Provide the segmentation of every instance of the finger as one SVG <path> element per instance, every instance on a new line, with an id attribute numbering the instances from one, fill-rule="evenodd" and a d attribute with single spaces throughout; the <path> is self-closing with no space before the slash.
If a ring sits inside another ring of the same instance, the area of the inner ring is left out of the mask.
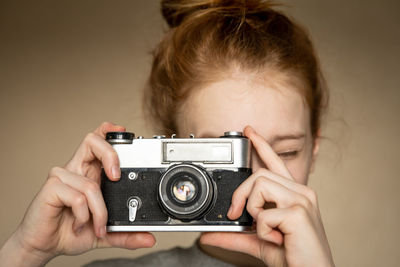
<path id="1" fill-rule="evenodd" d="M 269 179 L 264 177 L 258 177 L 255 182 L 251 193 L 248 199 L 247 206 L 247 210 L 253 218 L 258 218 L 258 213 L 264 210 L 264 206 L 266 202 L 272 202 L 276 204 L 277 208 L 287 208 L 295 205 L 299 205 L 306 206 L 306 208 L 311 208 L 311 204 L 306 197 L 290 190 L 284 186 Z"/>
<path id="2" fill-rule="evenodd" d="M 277 235 L 275 228 L 279 230 L 283 235 L 287 235 L 296 233 L 301 234 L 308 234 L 309 236 L 301 237 L 305 240 L 309 239 L 314 231 L 312 221 L 307 211 L 303 206 L 299 205 L 295 205 L 288 208 L 282 208 L 268 209 L 260 212 L 257 218 L 257 232 L 260 238 L 273 242 L 274 241 L 279 241 L 275 235 Z"/>
<path id="3" fill-rule="evenodd" d="M 52 201 L 51 205 L 61 208 L 67 207 L 71 208 L 73 214 L 75 218 L 73 226 L 73 230 L 76 231 L 89 221 L 90 216 L 85 196 L 83 194 L 64 183 L 58 178 L 53 176 L 48 179 L 45 192 L 52 194 Z"/>
<path id="4" fill-rule="evenodd" d="M 304 185 L 288 179 L 282 177 L 266 169 L 262 168 L 254 173 L 245 180 L 234 192 L 232 199 L 230 212 L 227 216 L 231 219 L 237 219 L 241 215 L 247 200 L 253 188 L 256 179 L 262 176 L 267 178 L 277 183 L 281 184 L 285 187 L 299 194 L 301 194 L 308 198 L 313 205 L 316 209 L 318 208 L 317 197 L 315 192 L 310 188 Z"/>
<path id="5" fill-rule="evenodd" d="M 323 243 L 327 244 L 324 231 L 319 228 L 322 226 L 321 222 L 317 223 L 312 218 L 306 209 L 300 205 L 296 205 L 289 208 L 266 210 L 259 214 L 257 221 L 257 234 L 260 239 L 280 244 L 281 242 L 279 235 L 279 231 L 284 239 L 286 251 L 295 245 L 298 255 L 304 255 L 304 257 L 308 259 L 313 258 L 313 254 L 320 249 Z M 328 252 L 324 257 L 327 259 L 332 258 L 328 247 Z M 309 265 L 310 264 L 300 264 L 302 265 Z M 329 266 L 333 266 L 332 264 L 328 264 Z"/>
<path id="6" fill-rule="evenodd" d="M 277 229 L 281 220 L 283 216 L 282 214 L 282 209 L 267 209 L 269 210 L 264 210 L 258 214 L 256 227 L 257 229 L 257 234 L 259 238 L 269 242 L 271 242 L 279 246 L 283 245 L 284 239 L 282 232 Z"/>
<path id="7" fill-rule="evenodd" d="M 316 207 L 317 205 L 317 197 L 315 191 L 309 187 L 303 184 L 296 182 L 297 181 L 287 179 L 268 170 L 263 168 L 260 169 L 255 172 L 259 176 L 263 176 L 282 185 L 290 190 L 303 195 L 309 199 L 311 203 L 315 204 Z"/>
<path id="8" fill-rule="evenodd" d="M 318 202 L 317 195 L 314 190 L 307 186 L 285 178 L 278 175 L 274 173 L 267 169 L 261 168 L 247 178 L 233 193 L 232 198 L 230 213 L 228 213 L 228 217 L 233 220 L 241 216 L 242 213 L 247 200 L 253 188 L 255 180 L 262 176 L 282 185 L 290 190 L 307 197 L 311 204 L 314 206 L 315 210 L 318 210 Z"/>
<path id="9" fill-rule="evenodd" d="M 200 243 L 207 245 L 215 246 L 234 251 L 242 252 L 251 255 L 255 257 L 260 258 L 259 252 L 260 250 L 260 241 L 256 234 L 242 233 L 232 233 L 216 232 L 211 233 L 203 233 L 200 238 Z"/>
<path id="10" fill-rule="evenodd" d="M 105 236 L 106 232 L 105 228 L 108 214 L 100 188 L 99 184 L 94 181 L 90 179 L 70 172 L 66 170 L 61 168 L 56 167 L 51 170 L 50 175 L 58 177 L 63 183 L 67 185 L 84 194 L 86 198 L 90 212 L 92 213 L 93 221 L 93 225 L 96 236 L 101 237 L 101 238 Z"/>
<path id="11" fill-rule="evenodd" d="M 100 136 L 104 139 L 106 136 L 107 132 L 122 131 L 126 131 L 126 128 L 122 126 L 116 125 L 110 122 L 103 122 L 94 132 L 94 133 L 99 135 Z"/>
<path id="12" fill-rule="evenodd" d="M 294 180 L 289 171 L 282 160 L 273 150 L 269 144 L 265 141 L 263 137 L 256 133 L 254 129 L 250 126 L 246 126 L 244 130 L 245 136 L 249 138 L 261 159 L 267 167 L 271 171 L 289 179 Z"/>
<path id="13" fill-rule="evenodd" d="M 144 248 L 153 247 L 156 242 L 155 237 L 150 233 L 145 232 L 125 233 L 117 232 L 119 233 L 107 233 L 106 237 L 102 239 L 98 239 L 97 244 L 94 246 L 98 248 L 111 247 L 116 247 L 130 249 Z"/>
<path id="14" fill-rule="evenodd" d="M 98 135 L 93 133 L 89 133 L 85 138 L 76 152 L 72 160 L 66 165 L 66 169 L 70 171 L 78 174 L 84 176 L 88 176 L 83 171 L 86 164 L 90 163 L 95 160 L 99 160 L 102 164 L 107 176 L 111 180 L 117 180 L 120 178 L 121 174 L 119 166 L 119 160 L 118 156 L 116 152 L 111 145 Z"/>

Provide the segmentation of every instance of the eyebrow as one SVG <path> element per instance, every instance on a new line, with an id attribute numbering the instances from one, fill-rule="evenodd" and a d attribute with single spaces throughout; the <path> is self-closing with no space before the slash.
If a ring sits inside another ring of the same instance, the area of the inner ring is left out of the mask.
<path id="1" fill-rule="evenodd" d="M 297 133 L 295 134 L 279 135 L 275 136 L 270 140 L 269 144 L 272 145 L 281 141 L 288 140 L 298 140 L 306 138 L 304 133 Z"/>

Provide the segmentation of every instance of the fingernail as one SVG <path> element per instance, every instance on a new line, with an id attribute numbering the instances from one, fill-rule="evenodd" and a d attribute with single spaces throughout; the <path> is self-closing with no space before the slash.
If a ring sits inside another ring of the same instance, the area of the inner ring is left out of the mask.
<path id="1" fill-rule="evenodd" d="M 103 227 L 100 227 L 99 230 L 99 234 L 101 238 L 104 238 L 106 234 L 106 230 L 104 225 Z"/>
<path id="2" fill-rule="evenodd" d="M 112 172 L 113 178 L 115 179 L 119 179 L 121 175 L 120 173 L 120 169 L 117 165 L 113 165 L 111 170 Z"/>

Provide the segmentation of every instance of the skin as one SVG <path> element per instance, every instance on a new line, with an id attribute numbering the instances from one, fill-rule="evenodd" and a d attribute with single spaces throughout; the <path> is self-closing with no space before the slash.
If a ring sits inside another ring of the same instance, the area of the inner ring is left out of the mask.
<path id="1" fill-rule="evenodd" d="M 252 163 L 253 173 L 234 193 L 231 207 L 228 213 L 230 219 L 238 218 L 245 207 L 257 222 L 255 234 L 227 233 L 206 233 L 202 235 L 200 243 L 246 253 L 260 259 L 269 266 L 330 266 L 334 265 L 318 209 L 317 198 L 314 191 L 305 185 L 318 150 L 318 140 L 311 137 L 308 108 L 293 82 L 281 77 L 268 80 L 260 79 L 251 74 L 236 73 L 230 77 L 208 85 L 196 91 L 182 107 L 178 135 L 186 136 L 193 132 L 197 137 L 218 137 L 226 130 L 241 131 L 252 141 L 253 147 Z M 105 233 L 107 211 L 100 191 L 99 180 L 102 164 L 110 180 L 117 180 L 120 176 L 118 157 L 113 149 L 104 139 L 106 131 L 125 131 L 123 127 L 104 122 L 98 129 L 87 135 L 70 161 L 63 167 L 57 167 L 52 169 L 46 182 L 31 204 L 21 224 L 0 250 L 0 266 L 41 266 L 59 254 L 76 255 L 98 247 L 119 247 L 131 249 L 154 246 L 156 239 L 149 233 Z M 276 208 L 264 209 L 265 202 L 275 202 Z"/>
<path id="2" fill-rule="evenodd" d="M 69 162 L 63 167 L 56 167 L 51 170 L 47 180 L 28 208 L 23 220 L 17 229 L 0 250 L 0 266 L 43 266 L 50 260 L 58 255 L 77 255 L 96 248 L 117 247 L 132 249 L 147 247 L 152 247 L 155 243 L 155 237 L 149 233 L 106 233 L 105 228 L 107 217 L 107 211 L 100 190 L 100 179 L 101 165 L 103 165 L 107 175 L 112 180 L 120 179 L 119 161 L 116 153 L 113 149 L 105 140 L 105 134 L 110 131 L 125 131 L 125 128 L 106 122 L 93 132 L 87 135 Z"/>
<path id="3" fill-rule="evenodd" d="M 259 79 L 249 74 L 242 74 L 238 72 L 230 78 L 209 85 L 193 94 L 185 105 L 181 117 L 182 123 L 178 131 L 183 137 L 193 133 L 198 137 L 218 137 L 226 130 L 241 131 L 252 141 L 253 147 L 252 164 L 253 174 L 234 192 L 231 208 L 228 213 L 229 219 L 237 219 L 241 214 L 247 200 L 247 210 L 257 222 L 257 233 L 252 235 L 239 233 L 203 233 L 200 240 L 201 243 L 248 254 L 260 259 L 269 266 L 334 266 L 332 257 L 319 212 L 316 194 L 313 190 L 305 185 L 318 153 L 319 139 L 313 139 L 310 128 L 309 110 L 301 95 L 295 82 L 286 77 L 275 78 L 269 81 Z M 277 208 L 264 209 L 265 202 L 274 202 Z"/>

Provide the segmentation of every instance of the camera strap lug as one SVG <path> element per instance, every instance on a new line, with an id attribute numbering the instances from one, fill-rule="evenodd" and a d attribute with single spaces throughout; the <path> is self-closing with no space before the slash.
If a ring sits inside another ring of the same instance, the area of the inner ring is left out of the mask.
<path id="1" fill-rule="evenodd" d="M 135 221 L 138 208 L 139 204 L 138 200 L 134 198 L 132 198 L 129 202 L 128 206 L 129 210 L 129 220 L 130 222 L 134 222 Z"/>

